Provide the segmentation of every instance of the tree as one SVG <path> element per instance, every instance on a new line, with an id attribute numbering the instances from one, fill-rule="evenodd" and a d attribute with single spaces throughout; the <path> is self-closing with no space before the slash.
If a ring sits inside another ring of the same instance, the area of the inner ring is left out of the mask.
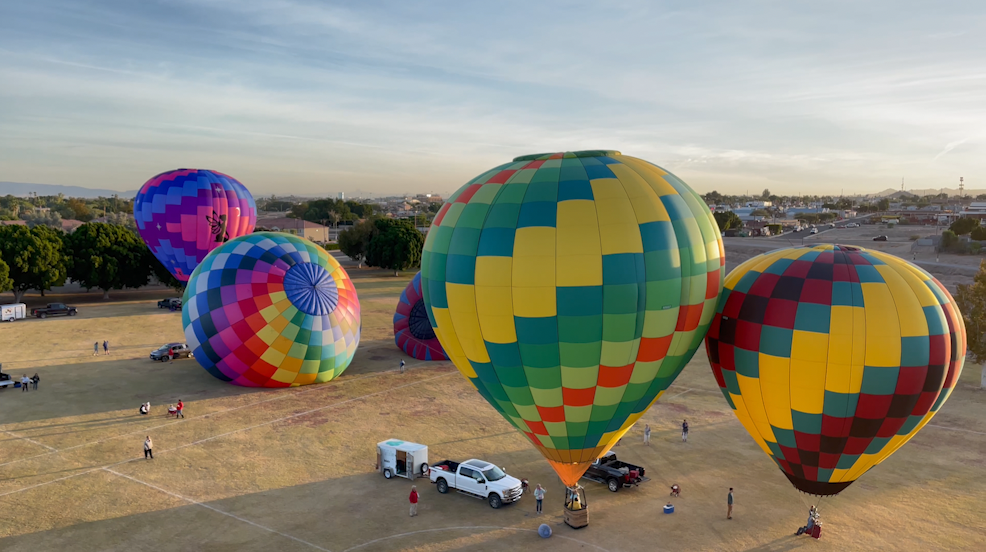
<path id="1" fill-rule="evenodd" d="M 952 247 L 958 244 L 958 237 L 953 231 L 949 230 L 944 230 L 941 235 L 940 242 L 940 250 L 947 250 Z"/>
<path id="2" fill-rule="evenodd" d="M 742 220 L 733 211 L 715 211 L 713 215 L 718 225 L 721 232 L 725 232 L 727 230 L 739 228 L 743 226 Z"/>
<path id="3" fill-rule="evenodd" d="M 889 199 L 885 198 L 878 200 L 877 207 L 878 211 L 885 211 L 889 210 L 889 206 L 890 204 Z"/>
<path id="4" fill-rule="evenodd" d="M 968 234 L 981 225 L 979 219 L 962 217 L 956 220 L 952 223 L 949 229 L 957 235 L 963 235 Z"/>
<path id="5" fill-rule="evenodd" d="M 13 288 L 13 281 L 10 277 L 10 270 L 8 265 L 0 258 L 0 293 L 12 290 Z"/>
<path id="6" fill-rule="evenodd" d="M 986 260 L 980 263 L 980 269 L 974 278 L 973 285 L 959 285 L 955 299 L 958 307 L 962 314 L 966 329 L 968 350 L 974 362 L 982 366 L 981 379 L 981 387 L 986 389 Z"/>
<path id="7" fill-rule="evenodd" d="M 87 288 L 101 289 L 104 293 L 103 298 L 108 299 L 110 289 L 137 288 L 147 284 L 152 271 L 147 252 L 147 247 L 135 232 L 119 225 L 89 222 L 81 226 L 65 239 L 71 254 L 69 273 L 72 279 Z"/>
<path id="8" fill-rule="evenodd" d="M 750 216 L 754 216 L 755 217 L 759 216 L 761 217 L 765 217 L 770 215 L 769 211 L 765 209 L 756 209 L 750 213 Z"/>
<path id="9" fill-rule="evenodd" d="M 7 266 L 12 284 L 11 288 L 14 292 L 15 302 L 20 302 L 27 291 L 33 289 L 44 291 L 64 284 L 67 275 L 66 262 L 61 232 L 42 226 L 30 229 L 22 225 L 0 226 L 0 257 Z"/>
<path id="10" fill-rule="evenodd" d="M 106 223 L 125 227 L 135 232 L 137 231 L 136 223 L 132 214 L 121 212 L 115 212 L 105 215 Z"/>
<path id="11" fill-rule="evenodd" d="M 979 227 L 972 229 L 970 236 L 972 240 L 981 241 L 986 241 L 986 227 L 979 226 Z"/>
<path id="12" fill-rule="evenodd" d="M 717 205 L 723 203 L 723 196 L 719 193 L 714 190 L 702 196 L 707 204 Z"/>
<path id="13" fill-rule="evenodd" d="M 56 211 L 37 211 L 26 213 L 22 216 L 30 229 L 40 225 L 47 226 L 53 228 L 61 229 L 62 216 Z"/>
<path id="14" fill-rule="evenodd" d="M 764 189 L 760 197 L 764 200 L 769 200 L 772 194 L 770 193 L 769 189 Z"/>
<path id="15" fill-rule="evenodd" d="M 340 233 L 338 237 L 338 242 L 340 250 L 351 259 L 358 263 L 358 268 L 361 268 L 369 249 L 369 245 L 372 238 L 379 232 L 373 220 L 365 220 Z"/>
<path id="16" fill-rule="evenodd" d="M 420 263 L 424 242 L 424 235 L 415 228 L 411 220 L 403 220 L 381 219 L 374 221 L 378 233 L 370 241 L 366 256 L 367 264 L 393 270 L 396 276 L 401 270 L 405 270 Z"/>

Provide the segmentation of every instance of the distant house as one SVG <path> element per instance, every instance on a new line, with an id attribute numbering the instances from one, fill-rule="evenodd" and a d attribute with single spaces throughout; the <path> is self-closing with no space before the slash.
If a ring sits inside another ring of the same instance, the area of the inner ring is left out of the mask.
<path id="1" fill-rule="evenodd" d="M 962 217 L 975 218 L 982 220 L 986 218 L 986 202 L 972 202 L 968 207 L 964 209 L 959 213 Z"/>
<path id="2" fill-rule="evenodd" d="M 22 220 L 0 220 L 0 226 L 17 225 L 27 225 L 26 221 Z"/>
<path id="3" fill-rule="evenodd" d="M 329 227 L 316 223 L 299 219 L 286 218 L 272 218 L 258 219 L 257 226 L 269 229 L 275 231 L 297 235 L 305 238 L 311 241 L 320 243 L 329 241 L 330 237 Z"/>
<path id="4" fill-rule="evenodd" d="M 79 227 L 85 223 L 79 220 L 69 219 L 61 219 L 61 227 L 63 231 L 67 233 L 71 233 L 75 231 Z"/>

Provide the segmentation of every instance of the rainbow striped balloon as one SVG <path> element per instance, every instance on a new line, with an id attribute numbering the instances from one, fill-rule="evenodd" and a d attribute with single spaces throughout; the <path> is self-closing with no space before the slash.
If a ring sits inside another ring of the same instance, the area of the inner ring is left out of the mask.
<path id="1" fill-rule="evenodd" d="M 184 296 L 182 318 L 187 342 L 199 363 L 214 377 L 242 386 L 283 387 L 325 382 L 341 374 L 351 363 L 359 342 L 361 325 L 360 307 L 356 291 L 346 271 L 322 248 L 302 238 L 282 233 L 260 232 L 232 240 L 211 252 L 191 275 Z"/>

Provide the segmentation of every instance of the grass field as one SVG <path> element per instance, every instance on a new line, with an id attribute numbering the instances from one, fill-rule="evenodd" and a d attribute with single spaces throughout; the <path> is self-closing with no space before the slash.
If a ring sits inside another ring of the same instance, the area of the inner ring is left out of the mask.
<path id="1" fill-rule="evenodd" d="M 373 270 L 352 270 L 363 309 L 363 335 L 355 361 L 341 378 L 326 384 L 278 390 L 236 388 L 211 377 L 192 360 L 157 364 L 146 359 L 151 349 L 165 342 L 183 340 L 179 314 L 160 311 L 153 304 L 168 291 L 119 293 L 115 302 L 101 303 L 99 294 L 72 298 L 80 308 L 79 317 L 17 322 L 0 327 L 3 371 L 15 375 L 40 373 L 40 391 L 0 390 L 0 551 L 50 550 L 425 551 L 541 549 L 545 550 L 986 550 L 986 482 L 986 393 L 977 390 L 978 367 L 970 367 L 938 416 L 910 443 L 839 496 L 822 501 L 823 539 L 792 536 L 806 516 L 806 503 L 745 432 L 718 392 L 703 350 L 615 451 L 627 460 L 644 465 L 653 481 L 612 494 L 601 485 L 586 481 L 591 525 L 576 532 L 561 523 L 563 487 L 541 456 L 478 395 L 450 363 L 409 362 L 407 374 L 395 373 L 401 354 L 393 344 L 391 316 L 408 277 L 395 278 Z M 422 498 L 417 519 L 407 517 L 408 480 L 386 480 L 374 471 L 375 443 L 394 437 L 428 444 L 430 460 L 484 458 L 548 488 L 544 516 L 535 516 L 532 497 L 494 511 L 483 501 L 456 494 L 440 495 L 425 479 L 417 482 Z M 675 515 L 660 513 L 672 483 L 683 487 Z M 165 406 L 182 398 L 187 419 L 167 418 Z M 736 488 L 734 520 L 725 520 L 726 491 Z M 92 342 L 110 340 L 112 355 L 92 357 Z M 155 460 L 143 460 L 144 435 L 153 437 Z M 682 444 L 678 427 L 685 417 L 691 426 L 690 442 Z M 641 444 L 643 422 L 653 427 L 651 447 Z M 543 522 L 556 533 L 542 541 L 534 531 Z M 138 405 L 150 400 L 153 415 L 138 416 Z"/>

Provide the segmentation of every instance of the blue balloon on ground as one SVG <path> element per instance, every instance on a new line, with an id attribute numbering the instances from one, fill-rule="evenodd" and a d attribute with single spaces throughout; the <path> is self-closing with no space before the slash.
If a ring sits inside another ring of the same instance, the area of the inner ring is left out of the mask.
<path id="1" fill-rule="evenodd" d="M 538 529 L 538 533 L 540 537 L 545 538 L 549 538 L 552 534 L 552 529 L 546 524 L 541 524 Z"/>

